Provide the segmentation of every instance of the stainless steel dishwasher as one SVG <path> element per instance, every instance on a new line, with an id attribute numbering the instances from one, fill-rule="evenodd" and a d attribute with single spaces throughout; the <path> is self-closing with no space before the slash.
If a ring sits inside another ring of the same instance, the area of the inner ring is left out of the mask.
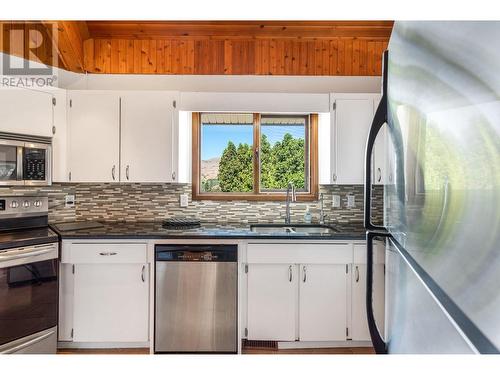
<path id="1" fill-rule="evenodd" d="M 237 245 L 155 245 L 155 353 L 195 353 L 199 352 L 230 353 L 237 353 Z"/>

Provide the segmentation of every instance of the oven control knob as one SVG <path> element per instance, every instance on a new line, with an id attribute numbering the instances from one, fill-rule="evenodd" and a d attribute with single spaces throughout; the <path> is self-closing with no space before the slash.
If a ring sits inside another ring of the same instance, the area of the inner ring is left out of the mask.
<path id="1" fill-rule="evenodd" d="M 26 200 L 25 200 L 22 205 L 23 205 L 24 208 L 28 208 L 30 206 L 30 202 Z"/>
<path id="2" fill-rule="evenodd" d="M 18 202 L 14 200 L 14 201 L 11 202 L 10 207 L 12 208 L 16 208 L 20 205 L 19 204 Z"/>
<path id="3" fill-rule="evenodd" d="M 40 207 L 42 206 L 42 202 L 39 200 L 35 200 L 34 202 L 34 206 L 36 207 Z"/>

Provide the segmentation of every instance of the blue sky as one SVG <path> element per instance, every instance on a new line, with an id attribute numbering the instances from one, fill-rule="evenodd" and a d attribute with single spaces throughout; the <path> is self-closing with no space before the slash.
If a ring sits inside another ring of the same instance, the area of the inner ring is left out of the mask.
<path id="1" fill-rule="evenodd" d="M 205 160 L 216 157 L 220 157 L 230 139 L 236 146 L 240 143 L 244 143 L 253 144 L 253 125 L 229 125 L 205 125 L 201 127 L 202 139 L 201 159 Z M 267 137 L 272 144 L 283 139 L 284 134 L 288 132 L 295 138 L 304 138 L 304 126 L 262 126 L 261 130 Z"/>

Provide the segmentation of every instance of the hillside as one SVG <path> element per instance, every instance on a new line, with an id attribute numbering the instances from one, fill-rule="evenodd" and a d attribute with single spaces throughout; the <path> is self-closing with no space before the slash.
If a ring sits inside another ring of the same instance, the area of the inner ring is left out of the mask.
<path id="1" fill-rule="evenodd" d="M 201 174 L 202 180 L 216 179 L 217 177 L 220 160 L 220 157 L 216 157 L 206 160 L 202 160 L 201 163 Z"/>

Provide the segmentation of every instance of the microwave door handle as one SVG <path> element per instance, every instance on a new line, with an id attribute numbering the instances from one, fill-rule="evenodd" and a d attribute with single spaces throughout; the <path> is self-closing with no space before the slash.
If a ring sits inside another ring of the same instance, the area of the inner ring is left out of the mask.
<path id="1" fill-rule="evenodd" d="M 16 164 L 17 174 L 16 179 L 20 181 L 23 180 L 23 157 L 24 159 L 23 151 L 23 147 L 21 146 L 17 146 L 17 157 Z"/>

